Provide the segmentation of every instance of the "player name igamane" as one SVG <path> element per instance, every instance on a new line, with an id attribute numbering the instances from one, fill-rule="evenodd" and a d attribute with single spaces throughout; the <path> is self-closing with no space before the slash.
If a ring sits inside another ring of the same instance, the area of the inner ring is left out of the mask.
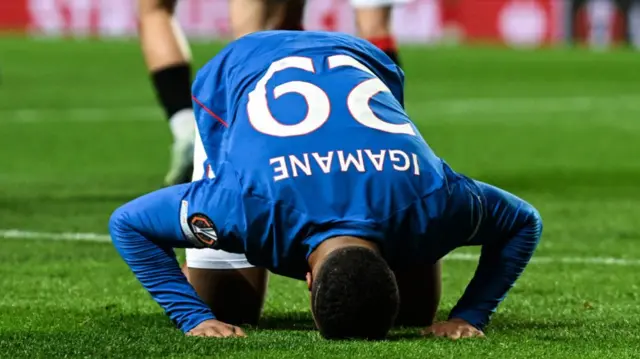
<path id="1" fill-rule="evenodd" d="M 342 172 L 355 171 L 359 172 L 376 171 L 382 171 L 390 167 L 396 171 L 402 172 L 411 171 L 416 176 L 420 175 L 418 156 L 414 153 L 395 149 L 383 150 L 358 149 L 352 152 L 347 152 L 339 150 L 322 153 L 315 152 L 296 155 L 288 155 L 271 158 L 269 162 L 274 172 L 274 181 L 305 175 L 309 176 L 320 173 L 326 174 L 337 171 Z"/>

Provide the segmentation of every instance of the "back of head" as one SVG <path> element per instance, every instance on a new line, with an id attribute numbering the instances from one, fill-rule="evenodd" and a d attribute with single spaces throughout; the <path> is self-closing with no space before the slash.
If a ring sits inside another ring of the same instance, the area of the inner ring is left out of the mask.
<path id="1" fill-rule="evenodd" d="M 358 338 L 375 340 L 384 338 L 392 326 L 398 311 L 399 303 L 399 295 L 395 276 L 381 256 L 372 250 L 364 247 L 351 246 L 334 250 L 327 257 L 317 272 L 312 285 L 311 301 L 312 309 L 317 326 L 322 336 L 328 339 L 337 339 Z"/>

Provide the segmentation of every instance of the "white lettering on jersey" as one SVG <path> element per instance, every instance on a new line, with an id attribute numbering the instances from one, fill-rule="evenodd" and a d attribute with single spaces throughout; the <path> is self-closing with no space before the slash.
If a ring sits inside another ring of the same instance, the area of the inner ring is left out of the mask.
<path id="1" fill-rule="evenodd" d="M 312 58 L 300 56 L 289 56 L 273 62 L 256 84 L 254 89 L 248 94 L 247 111 L 249 121 L 255 130 L 263 134 L 282 138 L 306 135 L 318 130 L 328 121 L 331 111 L 331 103 L 325 90 L 310 82 L 294 80 L 274 86 L 273 95 L 276 101 L 282 95 L 293 93 L 302 96 L 307 104 L 307 113 L 302 120 L 292 125 L 284 124 L 275 119 L 269 108 L 267 92 L 267 84 L 277 72 L 289 69 L 297 69 L 316 74 Z M 315 152 L 283 156 L 271 158 L 268 164 L 272 165 L 274 182 L 292 177 L 309 176 L 313 175 L 314 171 L 328 174 L 334 171 L 344 172 L 351 171 L 364 172 L 368 169 L 380 172 L 386 169 L 403 172 L 412 170 L 414 175 L 420 175 L 419 161 L 415 153 L 408 154 L 401 150 L 380 150 L 377 154 L 368 149 L 358 149 L 353 152 L 338 150 L 321 153 Z M 354 120 L 361 125 L 370 129 L 396 135 L 418 136 L 415 128 L 410 122 L 396 123 L 387 122 L 376 116 L 369 104 L 371 99 L 379 93 L 391 93 L 387 85 L 370 69 L 354 58 L 346 55 L 335 55 L 325 58 L 330 71 L 345 66 L 354 68 L 371 76 L 354 87 L 348 94 L 346 99 L 332 99 L 339 101 L 345 100 L 349 111 Z M 395 106 L 399 105 L 393 97 L 388 95 L 387 101 L 395 101 Z M 334 165 L 334 153 L 337 157 L 337 165 Z"/>
<path id="2" fill-rule="evenodd" d="M 379 154 L 373 154 L 371 150 L 367 149 L 363 150 L 367 155 L 377 171 L 381 171 L 383 170 L 384 158 L 386 151 L 387 150 L 381 150 Z"/>
<path id="3" fill-rule="evenodd" d="M 298 177 L 298 168 L 307 175 L 311 175 L 311 169 L 309 161 L 309 157 L 307 153 L 304 153 L 303 156 L 304 161 L 299 160 L 296 156 L 292 155 L 289 155 L 290 164 L 292 169 L 293 177 Z"/>
<path id="4" fill-rule="evenodd" d="M 273 177 L 274 181 L 278 181 L 289 178 L 291 172 L 293 177 L 305 176 L 311 176 L 315 174 L 328 174 L 334 172 L 365 172 L 368 170 L 383 171 L 390 168 L 395 171 L 404 172 L 411 170 L 415 176 L 420 176 L 420 171 L 418 155 L 414 153 L 407 153 L 401 150 L 380 150 L 378 154 L 369 149 L 358 149 L 353 153 L 346 153 L 340 150 L 336 151 L 328 151 L 324 156 L 317 152 L 311 153 L 311 157 L 307 152 L 300 155 L 292 155 L 276 157 L 270 159 L 269 163 L 272 167 L 274 175 Z M 334 152 L 338 158 L 337 165 L 333 166 L 333 162 Z M 367 156 L 362 156 L 364 152 Z"/>
<path id="5" fill-rule="evenodd" d="M 268 135 L 279 137 L 286 137 L 306 135 L 322 127 L 328 119 L 331 111 L 331 104 L 326 92 L 314 84 L 304 81 L 290 81 L 279 85 L 274 88 L 274 96 L 276 100 L 284 94 L 293 93 L 301 95 L 307 103 L 308 108 L 305 118 L 293 125 L 285 125 L 275 119 L 270 111 L 267 98 L 267 83 L 277 72 L 289 69 L 299 69 L 312 73 L 316 72 L 311 58 L 298 56 L 289 56 L 272 63 L 264 74 L 257 82 L 255 87 L 248 95 L 247 111 L 249 122 L 258 132 Z M 375 77 L 362 82 L 351 90 L 346 100 L 348 108 L 355 121 L 369 128 L 389 133 L 417 136 L 412 123 L 395 124 L 383 121 L 375 115 L 369 105 L 371 98 L 381 92 L 390 92 L 389 88 L 367 67 L 352 57 L 345 55 L 334 55 L 327 58 L 329 69 L 345 66 L 354 67 Z"/>
<path id="6" fill-rule="evenodd" d="M 316 161 L 319 166 L 325 174 L 330 172 L 334 152 L 333 151 L 329 151 L 327 155 L 328 156 L 323 157 L 321 156 L 316 152 L 315 151 L 312 155 L 313 157 Z"/>
<path id="7" fill-rule="evenodd" d="M 279 163 L 279 166 L 274 168 L 274 172 L 279 175 L 274 176 L 274 181 L 278 181 L 284 179 L 289 178 L 289 173 L 286 165 L 286 161 L 284 156 L 279 156 L 281 157 L 271 158 L 269 162 L 271 166 L 275 163 Z"/>
<path id="8" fill-rule="evenodd" d="M 346 172 L 349 168 L 351 163 L 359 172 L 364 172 L 365 170 L 362 153 L 362 150 L 357 150 L 357 160 L 352 154 L 348 153 L 345 161 L 344 151 L 336 151 L 338 155 L 341 171 Z"/>
<path id="9" fill-rule="evenodd" d="M 410 165 L 410 160 L 406 153 L 402 151 L 398 150 L 390 150 L 389 153 L 391 161 L 396 163 L 401 162 L 404 160 L 404 164 L 403 165 L 399 165 L 393 164 L 393 168 L 396 170 L 401 171 L 406 171 L 409 169 Z M 402 159 L 398 158 L 402 156 Z"/>
<path id="10" fill-rule="evenodd" d="M 266 84 L 275 73 L 290 68 L 295 68 L 315 73 L 312 59 L 305 57 L 291 56 L 279 60 L 272 63 L 262 78 L 257 82 L 254 90 L 248 94 L 249 100 L 247 104 L 247 112 L 249 121 L 257 131 L 269 135 L 279 137 L 287 137 L 305 135 L 318 129 L 328 120 L 330 112 L 330 104 L 327 93 L 312 83 L 301 81 L 291 81 L 274 87 L 274 96 L 276 100 L 282 95 L 290 93 L 296 93 L 304 97 L 308 105 L 308 109 L 306 117 L 298 123 L 293 125 L 286 125 L 279 122 L 272 116 L 267 100 Z"/>
<path id="11" fill-rule="evenodd" d="M 398 124 L 392 124 L 384 121 L 377 117 L 369 106 L 369 100 L 375 95 L 381 92 L 392 92 L 379 78 L 376 77 L 371 79 L 364 81 L 355 87 L 350 93 L 347 99 L 347 104 L 350 112 L 354 119 L 361 124 L 367 127 L 390 133 L 399 134 L 406 134 L 415 136 L 415 132 L 413 127 L 410 123 Z M 344 66 L 350 66 L 361 70 L 375 76 L 372 71 L 352 57 L 345 55 L 335 55 L 328 58 L 329 68 L 334 68 Z"/>

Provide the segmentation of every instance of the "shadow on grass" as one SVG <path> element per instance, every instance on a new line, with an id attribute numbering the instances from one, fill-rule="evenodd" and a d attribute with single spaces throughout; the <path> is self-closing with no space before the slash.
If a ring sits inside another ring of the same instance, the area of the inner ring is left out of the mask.
<path id="1" fill-rule="evenodd" d="M 276 330 L 286 330 L 309 331 L 315 330 L 315 325 L 311 313 L 308 311 L 299 311 L 295 312 L 269 314 L 263 315 L 258 325 L 257 329 Z"/>
<path id="2" fill-rule="evenodd" d="M 268 313 L 262 317 L 258 325 L 257 329 L 274 330 L 289 330 L 308 331 L 317 330 L 310 311 L 296 311 L 298 312 L 278 313 L 272 314 Z M 394 334 L 389 337 L 395 340 L 420 337 L 418 329 L 422 329 L 421 326 L 410 327 L 396 326 L 393 330 Z M 436 317 L 440 320 L 445 320 L 449 311 L 439 310 Z"/>
<path id="3" fill-rule="evenodd" d="M 259 323 L 257 330 L 263 330 L 276 331 L 280 330 L 289 331 L 296 331 L 313 332 L 317 330 L 311 314 L 308 310 L 295 312 L 268 314 L 264 316 Z M 414 340 L 423 338 L 420 334 L 420 327 L 394 327 L 385 341 L 393 341 Z M 351 340 L 338 341 L 339 342 L 351 342 Z"/>

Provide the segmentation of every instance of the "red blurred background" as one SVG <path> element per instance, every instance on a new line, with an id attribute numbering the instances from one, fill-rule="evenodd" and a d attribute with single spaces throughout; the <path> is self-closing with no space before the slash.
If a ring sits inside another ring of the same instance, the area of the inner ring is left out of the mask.
<path id="1" fill-rule="evenodd" d="M 399 39 L 404 42 L 433 43 L 486 42 L 531 47 L 576 42 L 602 47 L 626 42 L 640 46 L 640 0 L 416 0 L 394 11 L 394 29 Z M 135 0 L 9 0 L 0 2 L 0 29 L 48 35 L 120 37 L 134 36 L 136 31 Z M 187 33 L 192 37 L 223 38 L 228 37 L 227 0 L 184 0 L 180 2 L 178 16 Z M 352 11 L 347 0 L 308 0 L 305 22 L 306 29 L 338 31 L 352 33 L 354 29 Z"/>

